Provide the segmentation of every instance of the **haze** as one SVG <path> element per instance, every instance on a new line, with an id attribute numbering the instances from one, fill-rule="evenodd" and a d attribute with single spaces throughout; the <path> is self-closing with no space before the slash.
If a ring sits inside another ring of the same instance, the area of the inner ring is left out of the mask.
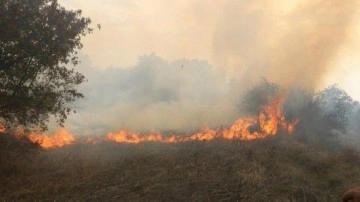
<path id="1" fill-rule="evenodd" d="M 77 104 L 78 113 L 69 118 L 67 127 L 78 134 L 100 134 L 121 128 L 127 128 L 137 130 L 184 130 L 198 128 L 204 125 L 217 126 L 224 124 L 230 124 L 240 115 L 237 109 L 241 95 L 262 77 L 286 86 L 296 85 L 308 88 L 320 89 L 336 82 L 355 99 L 360 100 L 360 89 L 355 86 L 360 75 L 360 60 L 357 56 L 360 52 L 360 41 L 359 2 L 355 0 L 342 1 L 310 0 L 305 1 L 273 0 L 258 0 L 222 1 L 210 2 L 206 0 L 157 1 L 145 0 L 102 1 L 98 0 L 62 0 L 58 2 L 69 9 L 82 9 L 84 16 L 90 17 L 95 24 L 100 23 L 102 28 L 83 39 L 84 48 L 81 52 L 82 63 L 78 69 L 88 77 L 89 82 L 83 86 L 83 91 L 87 98 Z"/>

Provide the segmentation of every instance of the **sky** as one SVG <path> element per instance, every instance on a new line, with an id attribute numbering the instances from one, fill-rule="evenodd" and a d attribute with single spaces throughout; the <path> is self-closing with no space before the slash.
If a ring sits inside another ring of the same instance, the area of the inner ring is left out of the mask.
<path id="1" fill-rule="evenodd" d="M 92 18 L 94 26 L 101 23 L 101 29 L 82 39 L 84 46 L 80 53 L 81 63 L 78 68 L 90 80 L 82 88 L 87 98 L 76 105 L 79 112 L 69 118 L 69 127 L 82 133 L 102 133 L 122 127 L 138 130 L 159 130 L 189 128 L 198 128 L 206 124 L 211 125 L 230 124 L 238 115 L 236 108 L 242 93 L 248 89 L 261 78 L 265 78 L 285 86 L 295 85 L 307 88 L 321 89 L 335 82 L 355 99 L 360 100 L 360 90 L 357 86 L 360 75 L 360 4 L 357 0 L 232 0 L 211 1 L 203 0 L 59 0 L 59 3 L 69 9 L 81 9 L 84 16 Z M 89 132 L 81 129 L 88 126 Z"/>

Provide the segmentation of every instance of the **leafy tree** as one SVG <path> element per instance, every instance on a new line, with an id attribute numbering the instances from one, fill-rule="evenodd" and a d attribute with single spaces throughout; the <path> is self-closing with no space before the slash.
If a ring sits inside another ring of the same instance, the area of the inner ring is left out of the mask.
<path id="1" fill-rule="evenodd" d="M 327 143 L 336 141 L 337 134 L 346 133 L 349 125 L 349 117 L 355 104 L 355 103 L 352 99 L 346 92 L 335 85 L 331 85 L 325 89 L 316 93 L 308 90 L 300 89 L 293 89 L 289 90 L 284 108 L 285 117 L 291 119 L 298 118 L 300 121 L 297 126 L 296 135 L 301 140 L 309 141 L 327 144 L 326 146 L 335 146 Z"/>
<path id="2" fill-rule="evenodd" d="M 68 114 L 72 111 L 70 103 L 84 96 L 75 88 L 80 84 L 86 80 L 83 75 L 75 71 L 74 68 L 67 68 L 67 64 L 77 65 L 79 61 L 76 55 L 78 50 L 82 48 L 81 37 L 93 32 L 89 26 L 92 20 L 81 16 L 81 10 L 67 10 L 58 4 L 57 0 L 2 0 L 0 3 L 0 124 L 8 128 L 19 127 L 30 128 L 39 127 L 43 130 L 47 130 L 47 123 L 51 115 L 55 116 L 59 124 L 62 125 L 66 119 Z"/>
<path id="3" fill-rule="evenodd" d="M 356 103 L 345 91 L 341 89 L 336 85 L 332 85 L 321 91 L 315 96 L 315 101 L 318 102 L 322 113 L 320 114 L 322 119 L 329 129 L 346 134 L 349 123 L 349 115 Z"/>

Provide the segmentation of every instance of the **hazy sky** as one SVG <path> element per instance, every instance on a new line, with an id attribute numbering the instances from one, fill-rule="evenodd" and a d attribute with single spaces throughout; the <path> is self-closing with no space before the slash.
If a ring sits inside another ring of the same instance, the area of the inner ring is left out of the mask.
<path id="1" fill-rule="evenodd" d="M 360 74 L 360 24 L 359 1 L 355 0 L 226 0 L 219 1 L 202 0 L 60 0 L 59 3 L 70 9 L 81 9 L 84 16 L 90 17 L 95 24 L 100 23 L 102 28 L 83 39 L 84 47 L 81 53 L 84 60 L 81 69 L 84 73 L 90 75 L 89 84 L 86 88 L 90 97 L 101 96 L 104 103 L 98 110 L 103 111 L 109 103 L 115 104 L 113 110 L 119 114 L 126 111 L 126 114 L 137 113 L 140 103 L 143 108 L 150 101 L 151 107 L 144 109 L 149 114 L 169 111 L 176 114 L 178 108 L 186 112 L 183 119 L 190 119 L 194 114 L 192 110 L 204 116 L 208 113 L 204 106 L 211 107 L 222 105 L 218 100 L 222 95 L 230 97 L 228 102 L 238 102 L 233 95 L 236 90 L 249 88 L 252 83 L 263 77 L 284 85 L 297 85 L 315 88 L 320 88 L 336 82 L 354 98 L 360 100 L 360 88 L 358 87 Z M 148 123 L 148 127 L 157 129 L 161 124 L 163 119 L 170 119 L 167 115 L 158 121 L 138 118 L 142 115 L 133 115 L 128 119 L 139 120 L 143 124 Z M 148 97 L 144 95 L 136 97 L 137 93 L 145 92 L 146 86 L 151 84 L 155 94 L 153 100 L 140 101 Z M 112 120 L 121 120 L 124 126 L 134 127 L 131 121 L 124 121 L 124 115 L 119 115 Z M 193 68 L 188 72 L 174 72 L 173 68 L 181 68 L 183 62 L 188 64 L 184 68 Z M 222 110 L 215 110 L 212 115 L 230 113 L 232 106 Z M 96 88 L 102 83 L 105 87 L 119 89 L 116 93 Z M 205 91 L 204 98 L 193 99 L 191 93 L 200 94 Z M 199 119 L 199 123 L 216 121 L 211 118 Z M 133 103 L 123 101 L 131 98 L 135 96 L 138 100 Z M 178 128 L 188 123 L 180 123 L 168 126 Z M 207 105 L 200 106 L 207 99 L 212 99 Z M 73 121 L 83 119 L 79 114 Z M 202 86 L 193 92 L 194 85 Z M 131 84 L 117 84 L 125 80 Z M 92 118 L 94 123 L 99 122 L 97 118 Z M 192 104 L 192 107 L 183 107 L 187 104 Z M 217 94 L 213 89 L 221 89 Z M 104 122 L 112 122 L 107 119 L 103 119 Z M 79 127 L 85 123 L 78 122 Z M 160 79 L 159 74 L 165 74 Z M 113 98 L 114 93 L 119 97 Z M 97 106 L 94 102 L 91 107 Z M 162 64 L 162 68 L 156 67 Z M 171 91 L 175 97 L 171 97 Z"/>

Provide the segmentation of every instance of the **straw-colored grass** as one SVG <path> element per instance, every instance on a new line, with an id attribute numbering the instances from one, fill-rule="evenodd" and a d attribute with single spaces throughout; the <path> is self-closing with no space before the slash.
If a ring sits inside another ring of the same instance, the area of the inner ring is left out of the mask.
<path id="1" fill-rule="evenodd" d="M 95 145 L 78 144 L 56 149 L 44 151 L 33 157 L 2 166 L 0 178 L 0 201 L 251 201 L 327 201 L 339 201 L 344 191 L 353 186 L 360 185 L 360 159 L 356 152 L 350 149 L 340 149 L 336 151 L 330 151 L 314 145 L 300 143 L 288 136 L 281 136 L 247 142 L 218 140 L 206 142 L 190 142 L 174 144 L 146 143 L 133 145 L 110 143 L 103 143 Z"/>

